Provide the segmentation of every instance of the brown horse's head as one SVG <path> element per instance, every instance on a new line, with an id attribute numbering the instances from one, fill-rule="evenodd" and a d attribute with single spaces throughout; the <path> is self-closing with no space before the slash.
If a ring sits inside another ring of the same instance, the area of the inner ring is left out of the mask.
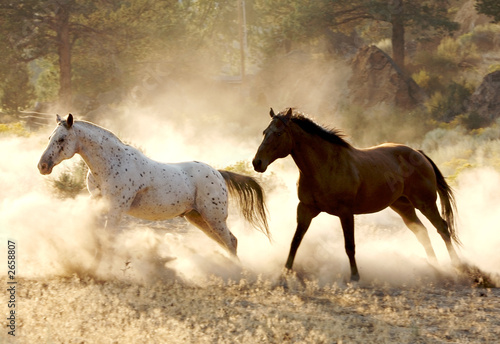
<path id="1" fill-rule="evenodd" d="M 289 108 L 286 114 L 278 113 L 280 114 L 276 115 L 271 107 L 270 114 L 272 119 L 270 124 L 263 132 L 264 137 L 252 162 L 256 172 L 265 172 L 268 166 L 277 159 L 286 157 L 291 153 L 292 147 L 292 138 L 291 133 L 288 127 L 292 114 L 292 108 Z"/>

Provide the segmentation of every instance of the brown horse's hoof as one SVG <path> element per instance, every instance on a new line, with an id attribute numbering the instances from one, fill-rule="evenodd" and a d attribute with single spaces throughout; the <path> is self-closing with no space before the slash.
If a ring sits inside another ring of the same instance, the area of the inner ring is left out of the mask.
<path id="1" fill-rule="evenodd" d="M 294 290 L 301 287 L 305 289 L 306 285 L 303 276 L 302 276 L 295 271 L 288 269 L 285 268 L 278 280 L 276 285 L 281 287 L 286 291 L 290 290 Z"/>
<path id="2" fill-rule="evenodd" d="M 358 282 L 360 280 L 360 276 L 359 273 L 355 273 L 357 274 L 351 274 L 350 281 L 353 282 Z"/>

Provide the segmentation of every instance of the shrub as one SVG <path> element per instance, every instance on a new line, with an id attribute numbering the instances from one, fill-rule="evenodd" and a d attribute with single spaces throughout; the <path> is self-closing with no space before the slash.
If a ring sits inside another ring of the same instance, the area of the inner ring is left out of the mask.
<path id="1" fill-rule="evenodd" d="M 497 38 L 500 33 L 500 26 L 493 24 L 487 24 L 485 25 L 481 25 L 476 27 L 471 31 L 459 37 L 459 41 L 465 46 L 473 45 L 481 52 L 487 52 L 496 49 L 500 47 L 500 42 Z"/>
<path id="2" fill-rule="evenodd" d="M 408 143 L 416 141 L 428 131 L 427 124 L 427 115 L 424 110 L 418 107 L 410 111 L 408 111 L 388 106 L 382 104 L 368 109 L 356 106 L 351 106 L 346 104 L 338 111 L 340 115 L 339 120 L 342 129 L 346 134 L 348 140 L 356 146 L 363 147 L 370 146 L 386 142 L 391 142 Z"/>
<path id="3" fill-rule="evenodd" d="M 29 132 L 21 122 L 18 122 L 14 123 L 10 123 L 6 124 L 0 123 L 0 134 L 5 135 L 11 135 L 23 137 L 27 137 L 29 136 Z"/>
<path id="4" fill-rule="evenodd" d="M 422 88 L 426 89 L 430 86 L 429 85 L 431 78 L 430 74 L 424 69 L 423 69 L 418 72 L 419 73 L 415 73 L 412 75 L 412 79 Z"/>
<path id="5" fill-rule="evenodd" d="M 488 74 L 492 73 L 496 71 L 500 70 L 500 64 L 493 64 L 488 67 Z"/>
<path id="6" fill-rule="evenodd" d="M 277 186 L 281 186 L 279 181 L 274 172 L 264 174 L 258 173 L 254 170 L 250 162 L 246 160 L 242 160 L 230 165 L 225 167 L 222 169 L 232 172 L 237 173 L 255 178 L 264 188 L 266 192 L 270 192 L 274 190 Z"/>
<path id="7" fill-rule="evenodd" d="M 72 167 L 66 169 L 56 178 L 49 178 L 50 183 L 54 189 L 55 193 L 62 198 L 74 198 L 83 191 L 86 187 L 86 176 L 88 171 L 88 167 L 82 159 L 79 159 L 78 162 L 74 163 Z"/>
<path id="8" fill-rule="evenodd" d="M 469 130 L 477 130 L 477 129 L 489 126 L 491 124 L 491 120 L 479 115 L 479 114 L 475 112 L 472 112 L 458 117 L 460 123 Z"/>
<path id="9" fill-rule="evenodd" d="M 437 57 L 446 61 L 453 65 L 458 65 L 462 63 L 467 63 L 474 64 L 481 60 L 477 50 L 477 46 L 470 40 L 462 40 L 458 39 L 456 40 L 450 37 L 448 37 L 443 39 L 437 49 Z"/>
<path id="10" fill-rule="evenodd" d="M 427 109 L 432 119 L 444 122 L 450 122 L 456 117 L 465 113 L 467 108 L 467 102 L 473 92 L 473 87 L 465 82 L 460 83 L 452 82 L 447 86 L 443 92 L 438 91 L 434 93 L 426 104 Z"/>

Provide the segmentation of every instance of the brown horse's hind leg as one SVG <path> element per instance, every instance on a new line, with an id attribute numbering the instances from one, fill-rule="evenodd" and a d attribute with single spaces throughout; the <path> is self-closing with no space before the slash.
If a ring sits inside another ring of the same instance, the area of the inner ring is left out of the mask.
<path id="1" fill-rule="evenodd" d="M 354 215 L 351 213 L 346 213 L 339 216 L 343 230 L 345 245 L 345 249 L 349 259 L 351 272 L 351 278 L 350 276 L 351 281 L 359 281 L 360 277 L 357 267 L 355 259 L 355 249 L 354 226 Z"/>
<path id="2" fill-rule="evenodd" d="M 448 229 L 448 225 L 444 219 L 442 218 L 436 205 L 432 203 L 431 205 L 423 207 L 419 209 L 435 227 L 443 239 L 445 243 L 452 262 L 453 264 L 458 265 L 460 262 L 459 258 L 453 246 L 450 233 Z"/>
<path id="3" fill-rule="evenodd" d="M 429 261 L 434 264 L 437 264 L 437 259 L 434 251 L 432 247 L 431 242 L 427 230 L 417 216 L 416 212 L 414 207 L 408 199 L 404 197 L 401 197 L 393 203 L 390 207 L 397 213 L 401 216 L 405 224 L 416 236 L 418 240 L 424 248 L 428 257 Z"/>

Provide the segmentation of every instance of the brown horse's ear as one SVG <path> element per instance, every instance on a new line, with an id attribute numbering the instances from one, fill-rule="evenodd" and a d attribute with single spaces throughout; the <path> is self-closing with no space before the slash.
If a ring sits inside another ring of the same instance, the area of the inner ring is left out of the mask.
<path id="1" fill-rule="evenodd" d="M 62 122 L 62 121 L 61 117 L 57 114 L 56 115 L 56 121 L 58 124 Z"/>
<path id="2" fill-rule="evenodd" d="M 69 114 L 66 120 L 67 125 L 66 125 L 69 130 L 72 126 L 74 122 L 74 119 L 72 114 Z"/>
<path id="3" fill-rule="evenodd" d="M 273 110 L 271 106 L 270 111 L 270 115 L 272 119 L 275 115 L 275 114 Z"/>
<path id="4" fill-rule="evenodd" d="M 293 108 L 289 108 L 285 116 L 285 119 L 289 120 L 291 118 L 293 110 L 291 109 Z"/>

